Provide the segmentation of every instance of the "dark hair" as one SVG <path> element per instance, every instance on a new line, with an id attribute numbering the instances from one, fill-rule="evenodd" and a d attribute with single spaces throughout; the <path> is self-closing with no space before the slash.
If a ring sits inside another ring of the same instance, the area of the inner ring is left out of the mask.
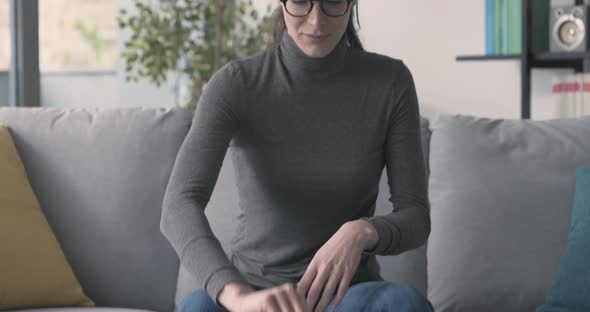
<path id="1" fill-rule="evenodd" d="M 358 2 L 351 10 L 347 27 L 345 32 L 348 38 L 349 43 L 352 47 L 364 50 L 363 46 L 360 40 L 356 29 L 353 21 L 355 16 L 357 17 L 357 23 L 360 29 L 360 24 L 358 18 Z M 279 7 L 273 12 L 272 19 L 273 45 L 278 45 L 280 42 L 286 27 L 284 19 L 282 7 Z M 356 14 L 355 12 L 354 8 L 356 8 Z"/>

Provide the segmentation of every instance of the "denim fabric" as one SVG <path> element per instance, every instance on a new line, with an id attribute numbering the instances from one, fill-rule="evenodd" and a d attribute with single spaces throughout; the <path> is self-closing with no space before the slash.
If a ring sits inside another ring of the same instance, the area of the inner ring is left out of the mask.
<path id="1" fill-rule="evenodd" d="M 355 284 L 349 288 L 340 304 L 334 309 L 330 303 L 324 312 L 354 312 L 367 311 L 426 312 L 433 312 L 434 310 L 430 302 L 419 292 L 414 288 L 403 284 L 384 281 L 371 281 Z M 223 311 L 207 294 L 202 288 L 194 291 L 188 295 L 178 304 L 176 312 L 216 312 Z"/>

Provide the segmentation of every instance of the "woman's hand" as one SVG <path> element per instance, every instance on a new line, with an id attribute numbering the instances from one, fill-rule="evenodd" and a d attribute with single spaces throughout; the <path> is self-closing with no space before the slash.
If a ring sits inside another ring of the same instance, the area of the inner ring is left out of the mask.
<path id="1" fill-rule="evenodd" d="M 279 286 L 245 294 L 239 297 L 239 299 L 235 302 L 236 308 L 230 308 L 231 311 L 242 312 L 307 312 L 311 310 L 307 308 L 303 295 L 301 297 L 292 283 L 286 283 Z"/>
<path id="2" fill-rule="evenodd" d="M 307 305 L 311 311 L 316 303 L 321 293 L 322 296 L 314 312 L 323 311 L 337 288 L 338 292 L 336 297 L 333 302 L 333 307 L 340 303 L 346 292 L 353 276 L 356 271 L 360 261 L 361 255 L 364 249 L 371 249 L 376 243 L 378 239 L 377 233 L 373 226 L 368 222 L 364 220 L 354 220 L 346 223 L 318 250 L 298 284 L 297 290 L 302 297 L 307 293 L 306 299 Z"/>

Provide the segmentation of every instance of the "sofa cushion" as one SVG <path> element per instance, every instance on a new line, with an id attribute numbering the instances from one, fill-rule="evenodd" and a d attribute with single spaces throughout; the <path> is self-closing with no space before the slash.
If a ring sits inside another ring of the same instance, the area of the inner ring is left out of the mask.
<path id="1" fill-rule="evenodd" d="M 85 296 L 68 262 L 45 217 L 37 199 L 29 183 L 26 170 L 23 166 L 7 126 L 0 124 L 0 264 L 0 310 L 22 308 L 56 306 L 94 306 L 93 302 Z"/>
<path id="2" fill-rule="evenodd" d="M 576 187 L 574 198 L 574 203 L 568 239 L 565 253 L 561 258 L 558 274 L 547 292 L 547 300 L 546 304 L 537 309 L 537 312 L 549 312 L 561 308 L 571 312 L 577 312 L 590 311 L 590 267 L 589 263 L 590 255 L 590 168 L 579 168 L 576 173 Z"/>
<path id="3" fill-rule="evenodd" d="M 205 212 L 214 233 L 219 239 L 226 253 L 230 256 L 230 241 L 237 225 L 238 207 L 238 197 L 235 180 L 231 146 L 225 157 L 218 179 Z M 384 279 L 390 281 L 399 281 L 413 286 L 426 295 L 426 245 L 419 248 L 403 253 L 397 256 L 377 257 L 381 267 L 381 274 Z M 178 282 L 178 289 L 175 302 L 180 302 L 190 291 L 202 287 L 188 272 L 185 267 L 181 265 Z M 388 201 L 390 196 L 385 169 L 381 177 L 375 213 L 377 215 L 389 213 L 392 209 L 392 203 Z M 421 118 L 422 144 L 427 169 L 428 171 L 428 146 L 430 138 L 430 132 L 427 118 Z"/>
<path id="4" fill-rule="evenodd" d="M 0 121 L 8 124 L 13 131 L 15 143 L 29 174 L 30 181 L 64 252 L 86 293 L 99 306 L 134 308 L 168 312 L 173 310 L 175 288 L 179 264 L 177 254 L 161 233 L 159 228 L 163 196 L 178 151 L 190 127 L 192 113 L 180 108 L 115 107 L 95 108 L 4 108 L 0 109 Z"/>
<path id="5" fill-rule="evenodd" d="M 543 121 L 490 119 L 467 116 L 441 115 L 431 120 L 430 171 L 429 187 L 432 229 L 428 244 L 428 296 L 437 311 L 533 311 L 544 299 L 545 291 L 554 275 L 567 238 L 574 190 L 574 174 L 577 167 L 590 166 L 590 117 Z"/>

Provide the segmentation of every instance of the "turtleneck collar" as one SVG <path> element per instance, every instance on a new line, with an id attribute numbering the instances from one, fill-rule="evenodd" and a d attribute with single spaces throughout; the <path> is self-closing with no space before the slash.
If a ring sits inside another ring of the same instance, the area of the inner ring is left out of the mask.
<path id="1" fill-rule="evenodd" d="M 299 47 L 285 29 L 279 47 L 279 52 L 283 62 L 290 72 L 309 73 L 324 75 L 328 75 L 336 71 L 341 70 L 348 54 L 350 46 L 348 40 L 347 34 L 345 33 L 339 42 L 329 54 L 323 57 L 313 57 L 309 56 L 302 50 Z"/>

